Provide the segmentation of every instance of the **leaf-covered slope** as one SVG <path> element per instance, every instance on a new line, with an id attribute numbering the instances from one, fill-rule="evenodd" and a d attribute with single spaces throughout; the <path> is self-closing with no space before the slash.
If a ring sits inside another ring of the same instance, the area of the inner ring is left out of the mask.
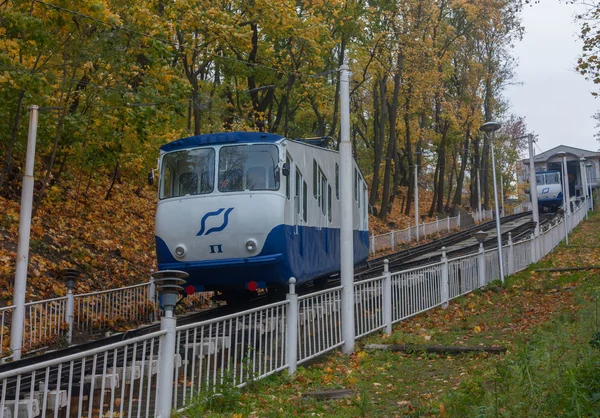
<path id="1" fill-rule="evenodd" d="M 65 294 L 66 289 L 59 280 L 61 270 L 68 267 L 80 269 L 83 273 L 81 281 L 76 284 L 76 293 L 112 288 L 148 281 L 149 270 L 155 266 L 155 259 L 153 235 L 155 204 L 154 190 L 148 187 L 139 187 L 129 183 L 115 184 L 109 200 L 104 200 L 110 181 L 105 178 L 95 184 L 90 185 L 86 197 L 84 191 L 80 190 L 80 197 L 77 202 L 77 186 L 73 183 L 62 183 L 63 187 L 51 189 L 47 198 L 32 222 L 28 276 L 27 301 L 56 297 Z M 14 276 L 19 222 L 19 202 L 0 197 L 0 206 L 4 208 L 0 216 L 0 299 L 11 300 Z"/>

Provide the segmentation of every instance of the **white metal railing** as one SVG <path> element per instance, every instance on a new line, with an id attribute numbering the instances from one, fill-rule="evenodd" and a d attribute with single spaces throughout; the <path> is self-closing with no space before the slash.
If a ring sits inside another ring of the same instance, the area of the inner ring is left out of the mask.
<path id="1" fill-rule="evenodd" d="M 342 285 L 334 288 L 298 297 L 297 318 L 297 352 L 298 364 L 309 360 L 326 352 L 330 351 L 339 346 L 343 343 L 341 329 L 341 297 Z"/>
<path id="2" fill-rule="evenodd" d="M 160 369 L 157 364 L 161 349 L 160 339 L 167 333 L 163 329 L 154 333 L 91 350 L 23 367 L 10 369 L 0 372 L 0 417 L 35 417 L 39 416 L 92 417 L 114 416 L 125 417 L 155 416 L 156 383 L 159 377 Z"/>
<path id="3" fill-rule="evenodd" d="M 397 322 L 439 305 L 443 302 L 442 297 L 442 263 L 438 263 L 415 268 L 391 274 L 392 282 L 392 321 Z"/>
<path id="4" fill-rule="evenodd" d="M 384 234 L 378 235 L 371 234 L 370 252 L 374 254 L 379 251 L 390 249 L 394 250 L 397 245 L 426 238 L 427 236 L 439 234 L 441 231 L 448 232 L 454 229 L 459 229 L 461 224 L 459 215 L 455 217 L 449 217 L 441 219 L 436 218 L 436 220 L 422 223 L 417 226 L 411 225 L 404 229 L 394 230 Z"/>
<path id="5" fill-rule="evenodd" d="M 383 307 L 383 297 L 385 276 L 354 282 L 355 302 L 355 307 L 354 311 L 355 321 L 355 334 L 357 338 L 361 337 L 381 329 L 385 326 Z"/>
<path id="6" fill-rule="evenodd" d="M 23 343 L 23 351 L 27 352 L 44 347 L 53 346 L 62 342 L 71 343 L 74 332 L 79 334 L 81 339 L 86 340 L 105 331 L 119 330 L 142 323 L 150 322 L 159 316 L 158 303 L 153 280 L 146 283 L 98 292 L 73 295 L 71 291 L 63 297 L 25 303 L 25 310 Z M 9 344 L 14 306 L 0 307 L 0 360 L 11 356 Z M 186 298 L 185 304 L 207 304 L 213 292 L 200 292 Z"/>
<path id="7" fill-rule="evenodd" d="M 235 314 L 178 327 L 174 325 L 175 318 L 166 315 L 161 321 L 161 331 L 85 352 L 29 366 L 19 367 L 0 366 L 0 416 L 78 416 L 155 416 L 159 413 L 166 418 L 172 408 L 183 409 L 199 394 L 213 395 L 224 385 L 244 386 L 251 380 L 261 378 L 285 369 L 293 374 L 297 365 L 343 345 L 341 312 L 343 285 L 299 297 L 295 292 L 294 279 L 290 279 L 290 290 L 286 300 Z M 354 330 L 357 338 L 379 330 L 391 333 L 391 324 L 438 306 L 446 307 L 450 300 L 466 294 L 499 278 L 498 251 L 480 248 L 479 252 L 447 260 L 444 250 L 440 262 L 392 273 L 385 267 L 382 276 L 354 283 Z M 563 239 L 566 223 L 561 220 L 543 228 L 539 237 L 513 243 L 510 236 L 503 261 L 509 273 L 521 270 L 550 251 Z M 575 209 L 567 221 L 572 229 L 585 217 L 586 211 L 580 206 Z"/>
<path id="8" fill-rule="evenodd" d="M 532 206 L 531 202 L 525 202 L 518 205 L 513 208 L 513 214 L 518 214 L 532 210 Z"/>
<path id="9" fill-rule="evenodd" d="M 74 295 L 74 331 L 89 332 L 101 330 L 120 324 L 149 322 L 153 319 L 155 307 L 153 302 L 149 297 L 149 283 L 143 283 L 137 285 L 98 292 Z"/>
<path id="10" fill-rule="evenodd" d="M 23 340 L 22 342 L 24 350 L 28 351 L 40 346 L 54 343 L 60 336 L 64 335 L 67 327 L 67 321 L 66 317 L 67 309 L 67 297 L 61 297 L 52 299 L 34 302 L 29 302 L 25 304 L 25 322 Z M 9 340 L 11 324 L 14 306 L 0 307 L 0 359 L 6 357 L 10 356 Z"/>
<path id="11" fill-rule="evenodd" d="M 245 385 L 250 381 L 270 375 L 287 367 L 285 348 L 287 311 L 289 302 L 285 301 L 193 324 L 177 327 L 173 387 L 173 408 L 180 409 L 185 407 L 200 393 L 214 393 L 224 384 L 238 386 Z"/>

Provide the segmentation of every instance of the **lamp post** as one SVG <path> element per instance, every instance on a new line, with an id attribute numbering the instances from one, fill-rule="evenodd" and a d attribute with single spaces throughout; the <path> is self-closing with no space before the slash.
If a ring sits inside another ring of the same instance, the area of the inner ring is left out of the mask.
<path id="1" fill-rule="evenodd" d="M 478 215 L 479 221 L 481 221 L 480 216 L 481 218 L 481 210 L 482 212 L 481 203 L 481 194 L 480 177 L 481 175 L 480 170 L 481 169 L 477 168 L 477 184 L 478 204 Z"/>
<path id="2" fill-rule="evenodd" d="M 593 212 L 594 208 L 593 193 L 591 182 L 591 167 L 594 166 L 590 163 L 586 163 L 587 170 L 587 174 L 589 174 L 590 175 L 586 175 L 587 182 L 589 189 L 589 196 L 591 205 L 591 209 Z"/>
<path id="3" fill-rule="evenodd" d="M 161 319 L 161 330 L 166 330 L 166 333 L 161 336 L 160 346 L 159 369 L 158 387 L 155 408 L 159 416 L 167 418 L 171 416 L 172 405 L 173 381 L 173 377 L 176 341 L 176 320 L 174 316 L 174 311 L 179 295 L 183 290 L 182 284 L 185 285 L 188 273 L 182 271 L 172 270 L 162 270 L 164 271 L 153 272 L 152 275 L 157 290 L 162 298 L 162 306 L 164 313 Z"/>
<path id="4" fill-rule="evenodd" d="M 353 163 L 352 156 L 352 146 L 350 140 L 350 95 L 349 91 L 350 77 L 350 69 L 345 63 L 340 68 L 339 74 L 340 78 L 340 140 L 339 147 L 340 169 L 340 199 L 341 205 L 340 214 L 341 218 L 340 225 L 340 276 L 342 287 L 342 337 L 344 341 L 342 348 L 343 354 L 350 354 L 354 352 L 355 331 L 354 324 L 354 268 L 352 194 Z"/>
<path id="5" fill-rule="evenodd" d="M 493 176 L 494 196 L 496 220 L 496 226 L 497 234 L 500 277 L 502 283 L 504 281 L 504 270 L 502 252 L 502 241 L 500 223 L 500 218 L 498 200 L 496 173 L 494 151 L 495 132 L 502 126 L 499 122 L 489 121 L 482 125 L 479 129 L 485 133 L 491 133 L 491 144 L 492 170 Z"/>
<path id="6" fill-rule="evenodd" d="M 534 237 L 539 236 L 539 209 L 537 197 L 537 187 L 535 170 L 534 161 L 534 152 L 533 145 L 534 141 L 533 134 L 527 134 L 528 141 L 529 155 L 529 165 L 530 193 L 532 208 L 532 214 L 533 220 L 535 224 L 534 231 Z"/>
<path id="7" fill-rule="evenodd" d="M 586 159 L 582 156 L 581 155 L 579 162 L 580 160 L 580 165 L 581 187 L 581 195 L 587 200 L 588 196 L 587 195 L 587 181 L 586 177 L 587 177 L 585 170 L 585 165 Z"/>
<path id="8" fill-rule="evenodd" d="M 565 152 L 560 152 L 555 155 L 561 157 L 561 166 L 563 197 L 563 213 L 565 233 L 565 240 L 567 246 L 568 244 L 568 228 L 569 208 L 568 185 L 567 171 L 566 154 Z"/>

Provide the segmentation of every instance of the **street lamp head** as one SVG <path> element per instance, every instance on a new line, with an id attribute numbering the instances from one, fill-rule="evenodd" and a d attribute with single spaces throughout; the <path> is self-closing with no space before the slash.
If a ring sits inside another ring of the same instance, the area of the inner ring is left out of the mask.
<path id="1" fill-rule="evenodd" d="M 479 231 L 473 234 L 473 235 L 480 244 L 484 242 L 488 235 L 488 233 L 484 231 Z"/>
<path id="2" fill-rule="evenodd" d="M 179 293 L 183 291 L 182 285 L 186 283 L 186 278 L 190 275 L 187 273 L 182 271 L 172 270 L 162 270 L 164 271 L 153 272 L 152 275 L 158 292 L 162 297 L 162 305 L 165 311 L 173 311 L 177 303 Z"/>
<path id="3" fill-rule="evenodd" d="M 480 127 L 480 131 L 482 131 L 488 133 L 497 131 L 501 126 L 501 124 L 497 122 L 491 121 L 489 121 L 485 123 Z"/>
<path id="4" fill-rule="evenodd" d="M 585 167 L 586 166 L 587 167 L 591 167 L 594 166 L 590 163 L 586 163 Z"/>
<path id="5" fill-rule="evenodd" d="M 562 151 L 561 152 L 557 152 L 555 155 L 560 157 L 564 157 L 568 154 L 566 152 Z"/>
<path id="6" fill-rule="evenodd" d="M 582 162 L 586 161 L 586 160 L 583 156 L 583 154 L 580 158 L 581 163 Z"/>

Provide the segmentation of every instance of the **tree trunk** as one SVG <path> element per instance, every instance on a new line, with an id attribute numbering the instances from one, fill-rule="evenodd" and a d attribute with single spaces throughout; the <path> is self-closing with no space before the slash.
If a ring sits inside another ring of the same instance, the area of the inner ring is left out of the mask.
<path id="1" fill-rule="evenodd" d="M 194 123 L 194 135 L 201 135 L 201 123 L 199 99 L 199 95 L 197 85 L 193 86 L 192 93 L 192 107 Z"/>
<path id="2" fill-rule="evenodd" d="M 448 123 L 445 123 L 444 129 L 442 133 L 441 143 L 440 145 L 439 162 L 438 185 L 437 189 L 436 210 L 439 214 L 443 212 L 444 183 L 446 156 L 446 143 L 447 139 Z"/>
<path id="3" fill-rule="evenodd" d="M 484 140 L 482 156 L 482 166 L 481 170 L 482 182 L 481 187 L 483 188 L 484 200 L 484 207 L 486 210 L 489 209 L 490 196 L 489 189 L 489 153 L 490 141 L 488 135 L 484 134 Z"/>
<path id="4" fill-rule="evenodd" d="M 15 116 L 11 133 L 11 137 L 5 157 L 5 160 L 2 171 L 0 174 L 0 191 L 4 185 L 7 176 L 12 166 L 13 150 L 17 139 L 21 113 L 21 105 L 24 97 L 25 91 L 21 89 L 18 99 L 17 103 Z"/>
<path id="5" fill-rule="evenodd" d="M 474 154 L 471 167 L 471 180 L 470 191 L 471 193 L 470 200 L 472 212 L 478 210 L 479 201 L 479 196 L 477 186 L 478 179 L 480 178 L 480 140 L 478 136 L 476 136 L 473 142 Z"/>
<path id="6" fill-rule="evenodd" d="M 374 149 L 373 174 L 369 204 L 374 208 L 379 196 L 380 172 L 383 150 L 385 139 L 386 106 L 385 102 L 386 94 L 386 84 L 387 78 L 385 77 L 380 80 L 378 80 L 374 89 L 375 116 L 374 121 Z M 377 93 L 378 89 L 380 93 Z"/>
<path id="7" fill-rule="evenodd" d="M 448 185 L 448 191 L 446 203 L 444 208 L 446 213 L 450 212 L 449 211 L 450 202 L 452 194 L 453 186 L 454 175 L 456 171 L 457 156 L 457 152 L 456 147 L 455 147 L 452 154 L 452 163 L 449 180 Z"/>
<path id="8" fill-rule="evenodd" d="M 396 134 L 396 123 L 398 110 L 400 86 L 401 82 L 401 74 L 403 62 L 403 56 L 399 52 L 397 60 L 397 68 L 394 77 L 394 89 L 392 102 L 389 105 L 388 114 L 389 120 L 389 128 L 390 134 L 388 143 L 384 176 L 382 204 L 379 216 L 383 220 L 391 210 L 390 203 L 390 191 L 391 169 L 392 163 L 395 157 L 397 141 Z"/>
<path id="9" fill-rule="evenodd" d="M 412 90 L 412 86 L 409 86 L 405 104 L 404 120 L 405 128 L 405 148 L 408 170 L 408 187 L 405 211 L 404 209 L 404 214 L 408 216 L 410 213 L 410 206 L 412 202 L 414 193 L 414 174 L 411 133 L 410 124 L 410 113 L 411 105 L 410 101 Z"/>
<path id="10" fill-rule="evenodd" d="M 466 169 L 468 159 L 468 155 L 470 134 L 470 128 L 467 128 L 465 135 L 465 139 L 462 151 L 461 160 L 461 165 L 459 174 L 457 180 L 457 188 L 454 197 L 453 202 L 452 200 L 453 205 L 462 205 L 462 193 L 464 181 L 464 177 Z"/>
<path id="11" fill-rule="evenodd" d="M 111 183 L 108 189 L 104 199 L 109 200 L 112 191 L 115 183 L 117 180 L 119 176 L 119 168 L 120 162 L 118 159 L 114 169 L 112 178 Z"/>

